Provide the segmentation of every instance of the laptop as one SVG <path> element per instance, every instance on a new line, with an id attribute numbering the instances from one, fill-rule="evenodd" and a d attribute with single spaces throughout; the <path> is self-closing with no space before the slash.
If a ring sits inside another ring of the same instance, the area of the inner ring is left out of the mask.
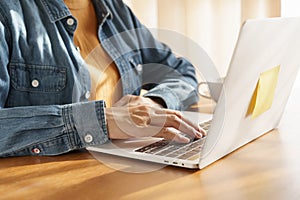
<path id="1" fill-rule="evenodd" d="M 87 147 L 87 150 L 107 154 L 168 165 L 172 165 L 186 168 L 201 169 L 207 166 L 273 129 L 277 127 L 280 121 L 297 75 L 297 72 L 300 65 L 300 18 L 269 18 L 267 19 L 258 19 L 246 21 L 242 26 L 226 77 L 223 84 L 223 88 L 221 92 L 213 114 L 208 114 L 197 112 L 183 112 L 184 115 L 195 123 L 204 124 L 207 129 L 207 136 L 202 139 L 196 140 L 188 144 L 179 144 L 159 138 L 141 138 L 126 140 L 115 140 L 99 146 Z"/>

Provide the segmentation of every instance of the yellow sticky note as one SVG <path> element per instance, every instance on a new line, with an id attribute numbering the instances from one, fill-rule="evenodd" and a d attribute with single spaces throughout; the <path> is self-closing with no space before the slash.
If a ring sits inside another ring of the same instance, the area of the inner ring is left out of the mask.
<path id="1" fill-rule="evenodd" d="M 253 119 L 259 116 L 271 108 L 274 99 L 280 68 L 280 66 L 277 66 L 260 74 L 260 76 L 253 95 L 248 109 L 247 116 L 251 115 L 252 120 Z"/>

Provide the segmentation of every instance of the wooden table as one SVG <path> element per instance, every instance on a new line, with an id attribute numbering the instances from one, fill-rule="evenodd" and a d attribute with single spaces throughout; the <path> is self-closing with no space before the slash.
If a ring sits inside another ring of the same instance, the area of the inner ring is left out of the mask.
<path id="1" fill-rule="evenodd" d="M 300 88 L 296 87 L 280 125 L 278 129 L 271 132 L 202 170 L 191 170 L 172 167 L 166 167 L 146 173 L 129 173 L 111 168 L 101 163 L 87 152 L 76 152 L 65 155 L 53 157 L 25 157 L 0 159 L 0 199 L 92 199 L 108 200 L 113 199 L 136 199 L 140 200 L 151 199 L 159 200 L 178 199 L 182 200 L 187 199 L 233 199 L 243 200 L 248 199 L 292 200 L 300 199 L 300 149 L 299 114 L 300 108 L 298 103 L 300 99 L 296 93 Z"/>

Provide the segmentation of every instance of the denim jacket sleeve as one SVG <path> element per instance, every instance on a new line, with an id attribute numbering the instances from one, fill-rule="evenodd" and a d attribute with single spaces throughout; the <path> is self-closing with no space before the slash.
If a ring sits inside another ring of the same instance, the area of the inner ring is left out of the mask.
<path id="1" fill-rule="evenodd" d="M 183 58 L 176 56 L 167 45 L 158 41 L 146 27 L 141 23 L 130 9 L 121 1 L 114 1 L 104 0 L 109 9 L 113 17 L 103 25 L 103 30 L 106 34 L 107 38 L 111 38 L 113 39 L 103 40 L 104 47 L 109 46 L 111 47 L 105 49 L 109 52 L 112 51 L 110 54 L 112 58 L 119 58 L 113 54 L 117 51 L 122 55 L 124 55 L 130 51 L 134 53 L 135 57 L 129 59 L 140 79 L 140 87 L 148 91 L 145 95 L 147 97 L 158 97 L 163 99 L 169 109 L 184 110 L 198 101 L 198 96 L 196 91 L 197 81 L 195 74 L 195 68 L 190 62 Z M 123 73 L 125 83 L 132 81 L 136 81 L 131 74 L 126 77 L 130 70 L 126 70 L 126 73 Z M 134 88 L 128 88 L 129 94 L 134 94 L 135 89 L 140 88 L 133 83 Z M 117 49 L 114 51 L 110 50 L 113 48 Z M 118 59 L 115 59 L 116 63 L 118 64 Z M 126 87 L 124 91 L 128 91 Z"/>
<path id="2" fill-rule="evenodd" d="M 0 125 L 1 129 L 0 140 L 0 157 L 34 155 L 56 155 L 83 148 L 89 146 L 100 145 L 108 141 L 104 110 L 104 101 L 95 101 L 97 102 L 80 103 L 58 106 L 29 106 L 12 108 L 0 109 Z"/>
<path id="3" fill-rule="evenodd" d="M 147 97 L 158 97 L 163 99 L 169 109 L 186 110 L 191 105 L 195 103 L 199 100 L 196 90 L 197 86 L 197 80 L 195 74 L 195 68 L 189 61 L 182 57 L 177 57 L 167 45 L 155 39 L 151 33 L 135 16 L 127 6 L 118 10 L 128 13 L 122 15 L 131 17 L 126 21 L 131 21 L 137 31 L 135 31 L 138 38 L 140 51 L 141 51 L 143 63 L 142 78 L 143 88 L 149 91 L 144 95 Z M 121 1 L 113 1 L 121 3 Z"/>
<path id="4" fill-rule="evenodd" d="M 7 70 L 9 50 L 9 34 L 4 26 L 4 24 L 0 23 L 0 157 L 32 155 L 55 155 L 65 153 L 77 149 L 83 148 L 87 146 L 98 145 L 104 143 L 108 140 L 104 112 L 105 105 L 103 101 L 80 103 L 58 106 L 32 106 L 9 108 L 5 108 L 5 104 L 10 86 L 10 78 Z"/>
<path id="5" fill-rule="evenodd" d="M 18 106 L 10 108 L 6 106 L 12 87 L 12 78 L 9 73 L 8 67 L 10 62 L 12 47 L 11 37 L 12 37 L 9 25 L 10 20 L 0 13 L 0 157 L 34 155 L 56 155 L 65 153 L 73 150 L 80 149 L 90 146 L 99 145 L 104 143 L 108 140 L 108 136 L 104 111 L 106 102 L 102 101 L 75 103 L 60 105 L 44 105 Z M 22 77 L 27 78 L 26 72 Z"/>

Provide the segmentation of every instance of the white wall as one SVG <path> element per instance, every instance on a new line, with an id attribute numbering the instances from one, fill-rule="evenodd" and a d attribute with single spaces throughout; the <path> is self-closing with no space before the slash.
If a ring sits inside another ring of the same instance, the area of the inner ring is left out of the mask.
<path id="1" fill-rule="evenodd" d="M 296 116 L 298 113 L 298 117 L 299 115 L 300 105 L 298 100 L 300 99 L 300 92 L 299 94 L 300 88 L 300 74 L 298 71 L 298 74 L 295 85 L 294 86 L 293 91 L 289 100 L 289 102 L 286 109 L 284 117 L 282 121 L 284 122 L 289 121 L 284 119 L 288 115 L 287 120 L 290 114 L 291 115 Z M 298 0 L 282 0 L 281 2 L 281 6 L 282 8 L 281 13 L 283 17 L 295 17 L 300 16 L 300 1 Z"/>
<path id="2" fill-rule="evenodd" d="M 282 0 L 281 3 L 282 10 L 281 11 L 282 16 L 287 17 L 291 17 L 300 16 L 300 1 L 298 0 Z"/>
<path id="3" fill-rule="evenodd" d="M 124 0 L 124 1 L 133 11 L 138 17 L 140 21 L 148 27 L 150 28 L 157 27 L 158 23 L 158 9 L 157 0 Z"/>

